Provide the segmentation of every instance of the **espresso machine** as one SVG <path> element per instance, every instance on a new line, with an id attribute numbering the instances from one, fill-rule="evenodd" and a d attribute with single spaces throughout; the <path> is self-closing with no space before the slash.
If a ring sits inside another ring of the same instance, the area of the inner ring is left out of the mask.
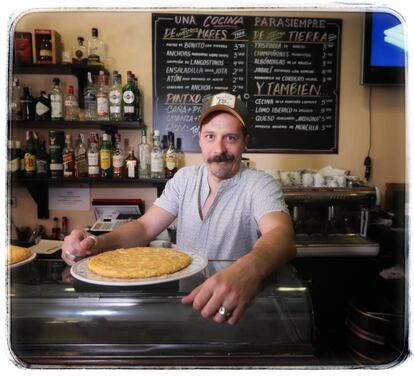
<path id="1" fill-rule="evenodd" d="M 378 194 L 375 187 L 359 186 L 355 187 L 283 187 L 284 196 L 292 217 L 294 224 L 298 257 L 335 257 L 376 256 L 379 252 L 379 244 L 367 239 L 367 230 L 369 221 L 370 211 L 376 204 Z"/>

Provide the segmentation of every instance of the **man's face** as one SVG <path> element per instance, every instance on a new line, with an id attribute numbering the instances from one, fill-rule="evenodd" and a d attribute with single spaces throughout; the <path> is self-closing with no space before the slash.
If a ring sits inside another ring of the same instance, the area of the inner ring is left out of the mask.
<path id="1" fill-rule="evenodd" d="M 218 112 L 209 116 L 201 127 L 199 142 L 204 160 L 207 164 L 208 170 L 212 175 L 221 180 L 227 179 L 233 177 L 239 170 L 242 154 L 245 149 L 247 144 L 247 140 L 242 131 L 243 126 L 237 118 L 230 114 L 225 112 Z"/>

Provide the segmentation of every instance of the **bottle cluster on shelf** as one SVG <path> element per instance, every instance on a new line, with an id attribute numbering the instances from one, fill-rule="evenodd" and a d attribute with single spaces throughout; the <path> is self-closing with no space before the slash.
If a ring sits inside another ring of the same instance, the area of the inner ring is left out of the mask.
<path id="1" fill-rule="evenodd" d="M 13 84 L 10 111 L 12 120 L 57 120 L 76 121 L 80 120 L 99 121 L 142 121 L 142 98 L 137 78 L 131 71 L 127 71 L 127 81 L 123 86 L 121 74 L 117 71 L 113 71 L 112 81 L 109 85 L 109 78 L 102 69 L 98 77 L 94 77 L 90 71 L 87 75 L 87 84 L 82 94 L 84 107 L 80 109 L 78 99 L 73 85 L 68 86 L 66 94 L 62 90 L 60 77 L 53 78 L 53 85 L 48 94 L 46 90 L 41 90 L 39 97 L 34 98 L 28 85 L 21 88 L 19 79 L 14 79 Z"/>
<path id="2" fill-rule="evenodd" d="M 98 28 L 94 27 L 91 30 L 91 37 L 85 41 L 84 36 L 78 36 L 71 49 L 65 50 L 60 35 L 56 30 L 44 29 L 36 29 L 32 32 L 14 32 L 14 61 L 18 64 L 56 64 L 60 63 L 67 64 L 80 64 L 103 65 L 107 55 L 107 46 L 99 36 Z"/>
<path id="3" fill-rule="evenodd" d="M 11 174 L 27 177 L 62 178 L 141 179 L 161 179 L 173 177 L 177 170 L 184 164 L 180 137 L 175 141 L 173 132 L 169 132 L 161 142 L 158 129 L 154 131 L 152 145 L 147 142 L 147 131 L 144 127 L 141 131 L 141 141 L 135 150 L 131 144 L 128 148 L 128 153 L 125 153 L 120 133 L 111 134 L 104 132 L 101 136 L 95 132 L 91 132 L 87 141 L 83 132 L 78 134 L 74 145 L 72 134 L 57 130 L 49 130 L 48 148 L 44 137 L 39 135 L 36 131 L 26 130 L 26 144 L 23 149 L 19 140 L 8 140 L 8 169 Z"/>

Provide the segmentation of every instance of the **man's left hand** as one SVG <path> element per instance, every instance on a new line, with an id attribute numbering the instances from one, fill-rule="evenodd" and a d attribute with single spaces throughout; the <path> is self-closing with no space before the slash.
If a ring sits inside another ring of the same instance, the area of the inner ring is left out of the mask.
<path id="1" fill-rule="evenodd" d="M 200 312 L 203 317 L 211 319 L 218 323 L 222 323 L 226 322 L 231 325 L 236 324 L 240 319 L 242 315 L 259 291 L 261 279 L 251 270 L 242 267 L 236 262 L 230 266 L 217 272 L 203 283 L 197 287 L 188 295 L 182 299 L 182 304 L 192 304 L 194 308 Z M 221 309 L 221 315 L 219 312 L 221 307 L 225 307 Z"/>

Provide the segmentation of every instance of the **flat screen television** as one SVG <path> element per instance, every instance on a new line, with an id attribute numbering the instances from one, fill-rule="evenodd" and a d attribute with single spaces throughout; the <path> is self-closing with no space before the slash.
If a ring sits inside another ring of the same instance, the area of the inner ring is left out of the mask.
<path id="1" fill-rule="evenodd" d="M 373 12 L 371 13 L 366 13 L 364 17 L 362 59 L 361 83 L 368 85 L 403 85 L 405 81 L 406 57 L 406 49 L 404 24 L 394 14 L 382 12 Z"/>

